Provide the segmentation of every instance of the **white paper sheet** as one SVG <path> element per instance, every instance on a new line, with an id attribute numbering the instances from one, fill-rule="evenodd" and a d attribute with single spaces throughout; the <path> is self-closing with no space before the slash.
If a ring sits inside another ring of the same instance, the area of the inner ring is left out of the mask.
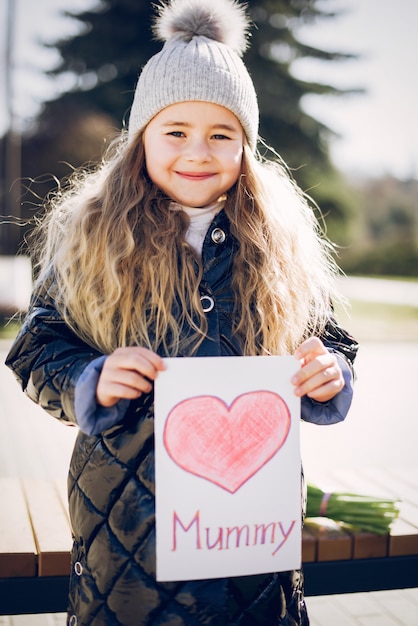
<path id="1" fill-rule="evenodd" d="M 159 374 L 155 386 L 156 521 L 157 543 L 157 579 L 161 581 L 187 580 L 245 575 L 287 570 L 301 567 L 301 480 L 299 431 L 300 400 L 294 396 L 290 379 L 300 366 L 294 357 L 205 357 L 166 359 L 167 370 Z"/>

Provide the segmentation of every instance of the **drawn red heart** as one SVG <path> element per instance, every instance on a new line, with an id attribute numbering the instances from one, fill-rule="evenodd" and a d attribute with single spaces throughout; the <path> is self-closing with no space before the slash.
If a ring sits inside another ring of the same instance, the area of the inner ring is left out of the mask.
<path id="1" fill-rule="evenodd" d="M 290 414 L 287 405 L 281 396 L 271 391 L 256 391 L 238 396 L 229 407 L 219 398 L 212 396 L 199 396 L 182 401 L 171 410 L 167 418 L 164 431 L 164 444 L 168 453 L 175 463 L 186 471 L 210 481 L 233 494 L 272 458 L 284 444 L 290 428 Z"/>

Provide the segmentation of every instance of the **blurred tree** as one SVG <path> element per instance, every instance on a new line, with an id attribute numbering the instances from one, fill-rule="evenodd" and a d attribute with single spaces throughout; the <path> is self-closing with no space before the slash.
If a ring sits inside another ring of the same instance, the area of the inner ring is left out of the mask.
<path id="1" fill-rule="evenodd" d="M 103 146 L 103 138 L 111 136 L 127 119 L 138 74 L 147 59 L 161 48 L 161 44 L 153 39 L 151 29 L 154 3 L 135 0 L 98 0 L 97 7 L 80 13 L 66 13 L 80 22 L 80 33 L 70 39 L 57 41 L 54 45 L 62 60 L 51 73 L 57 78 L 73 79 L 73 87 L 54 101 L 46 103 L 31 137 L 25 140 L 23 174 L 36 177 L 50 171 L 59 179 L 69 173 L 68 160 L 75 167 L 98 157 Z M 331 61 L 353 58 L 350 54 L 331 53 L 304 45 L 297 38 L 298 27 L 319 19 L 332 19 L 336 15 L 323 9 L 324 3 L 317 0 L 249 0 L 248 5 L 253 23 L 251 45 L 245 56 L 245 61 L 253 78 L 259 98 L 261 114 L 260 133 L 267 144 L 274 147 L 293 171 L 297 182 L 317 200 L 324 204 L 328 222 L 334 224 L 331 230 L 338 236 L 349 216 L 348 194 L 344 193 L 344 182 L 329 161 L 328 143 L 332 131 L 303 111 L 301 100 L 305 94 L 337 94 L 342 92 L 328 85 L 302 81 L 292 75 L 291 66 L 295 59 L 306 56 Z M 38 186 L 39 195 L 43 196 L 52 187 L 51 183 Z M 69 135 L 73 150 L 68 151 Z M 91 122 L 82 124 L 83 119 Z"/>
<path id="2" fill-rule="evenodd" d="M 356 245 L 345 249 L 342 254 L 342 265 L 345 271 L 352 273 L 410 276 L 418 277 L 418 214 L 417 209 L 418 181 L 413 179 L 403 181 L 390 176 L 385 176 L 380 178 L 367 180 L 357 184 L 353 191 L 361 208 L 357 216 Z"/>

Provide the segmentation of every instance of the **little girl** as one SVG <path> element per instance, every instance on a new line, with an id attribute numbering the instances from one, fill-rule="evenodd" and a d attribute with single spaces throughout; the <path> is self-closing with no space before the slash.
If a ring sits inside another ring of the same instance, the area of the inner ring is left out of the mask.
<path id="1" fill-rule="evenodd" d="M 301 397 L 302 418 L 322 425 L 344 420 L 352 399 L 352 364 L 358 344 L 335 323 L 330 308 L 335 267 L 309 206 L 282 166 L 257 156 L 258 108 L 253 83 L 240 57 L 245 48 L 248 23 L 243 7 L 232 0 L 174 0 L 160 9 L 155 32 L 166 44 L 144 67 L 138 81 L 127 133 L 123 132 L 97 171 L 75 174 L 69 189 L 56 195 L 43 224 L 38 273 L 30 309 L 7 360 L 28 396 L 57 418 L 78 425 L 79 431 L 69 470 L 69 502 L 74 541 L 68 615 L 69 626 L 212 625 L 308 625 L 301 571 L 231 578 L 163 583 L 155 581 L 153 382 L 164 367 L 163 357 L 296 355 L 301 367 L 292 380 L 296 395 Z"/>

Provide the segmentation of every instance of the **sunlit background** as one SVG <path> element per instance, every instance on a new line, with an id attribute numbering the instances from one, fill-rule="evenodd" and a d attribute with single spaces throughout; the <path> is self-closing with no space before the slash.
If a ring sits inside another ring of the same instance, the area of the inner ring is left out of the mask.
<path id="1" fill-rule="evenodd" d="M 323 0 L 320 4 L 328 10 L 342 11 L 338 17 L 305 27 L 300 34 L 304 41 L 321 47 L 360 54 L 358 59 L 341 63 L 321 63 L 304 60 L 293 63 L 293 71 L 302 77 L 315 78 L 342 87 L 364 87 L 366 94 L 341 97 L 311 97 L 304 102 L 307 109 L 341 135 L 333 142 L 331 150 L 336 164 L 345 171 L 376 176 L 389 173 L 401 178 L 418 176 L 418 125 L 415 120 L 418 109 L 418 92 L 416 81 L 418 70 L 418 40 L 416 31 L 418 22 L 418 3 L 414 0 Z M 11 0 L 15 13 L 15 36 L 12 54 L 13 70 L 12 76 L 13 114 L 17 125 L 24 128 L 30 118 L 38 113 L 40 103 L 70 86 L 71 81 L 58 83 L 47 77 L 44 71 L 52 68 L 58 60 L 56 50 L 45 48 L 42 43 L 74 35 L 80 25 L 62 14 L 64 10 L 82 11 L 98 3 L 93 0 Z M 9 116 L 7 101 L 5 64 L 3 60 L 0 67 L 1 76 L 0 133 L 6 129 Z M 1 0 L 0 5 L 2 59 L 6 59 L 7 0 Z"/>

